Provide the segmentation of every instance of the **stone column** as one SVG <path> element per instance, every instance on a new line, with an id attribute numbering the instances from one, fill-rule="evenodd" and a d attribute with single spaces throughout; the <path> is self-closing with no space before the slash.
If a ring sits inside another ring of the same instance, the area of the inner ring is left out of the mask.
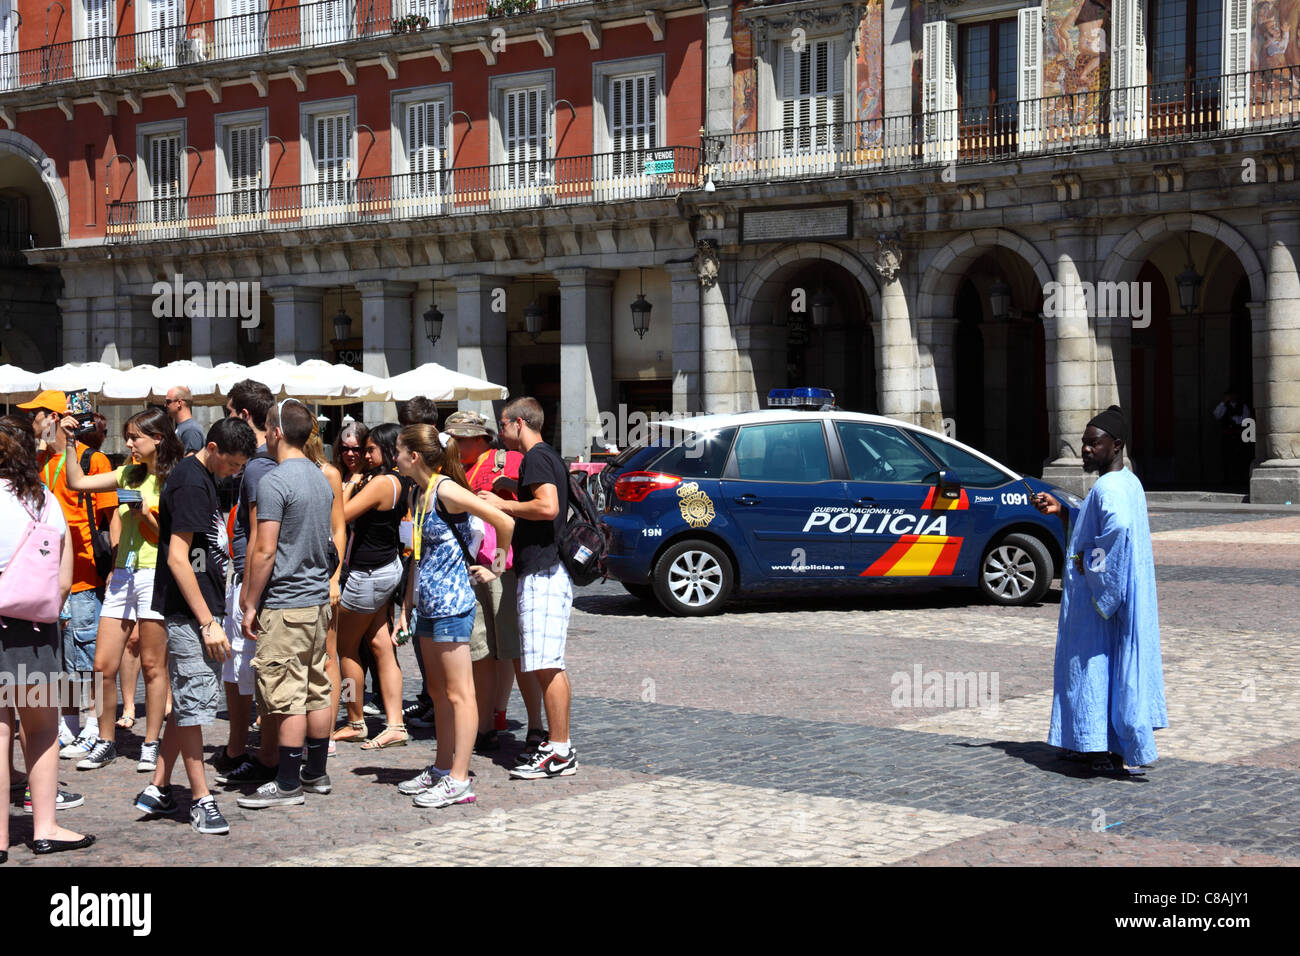
<path id="1" fill-rule="evenodd" d="M 882 315 L 879 321 L 873 323 L 879 359 L 877 368 L 880 393 L 880 410 L 882 415 L 918 425 L 918 368 L 920 364 L 919 352 L 913 330 L 901 273 L 882 283 L 881 302 Z"/>
<path id="2" fill-rule="evenodd" d="M 701 325 L 700 282 L 694 267 L 689 263 L 673 263 L 665 266 L 672 284 L 672 307 L 673 413 L 678 414 L 697 414 L 703 410 L 701 394 L 701 357 L 700 353 Z"/>
<path id="3" fill-rule="evenodd" d="M 363 280 L 355 283 L 362 299 L 363 345 L 363 372 L 385 379 L 410 369 L 412 360 L 411 295 L 414 289 L 414 283 L 385 280 Z M 365 403 L 366 422 L 397 421 L 395 404 L 386 403 Z"/>
<path id="4" fill-rule="evenodd" d="M 1079 442 L 1089 420 L 1096 413 L 1094 340 L 1079 282 L 1089 278 L 1087 249 L 1090 237 L 1082 224 L 1072 223 L 1055 231 L 1055 280 L 1062 285 L 1056 301 L 1047 301 L 1044 320 L 1046 344 L 1046 385 L 1049 416 L 1049 459 L 1044 468 L 1043 479 L 1078 494 L 1085 493 L 1094 479 L 1081 472 Z"/>
<path id="5" fill-rule="evenodd" d="M 93 313 L 91 301 L 84 297 L 60 297 L 57 301 L 62 319 L 62 349 L 61 362 L 87 362 L 99 356 L 92 356 L 91 334 Z"/>
<path id="6" fill-rule="evenodd" d="M 565 457 L 589 456 L 593 437 L 601 435 L 600 413 L 603 409 L 613 412 L 611 300 L 614 277 L 612 272 L 579 268 L 554 270 L 554 276 L 560 282 L 561 304 L 561 343 L 560 452 Z"/>
<path id="7" fill-rule="evenodd" d="M 901 114 L 910 115 L 913 107 L 911 20 L 911 0 L 885 0 L 883 12 L 883 35 L 886 39 L 884 46 L 884 103 L 883 116 L 895 116 Z"/>
<path id="8" fill-rule="evenodd" d="M 919 320 L 918 325 L 922 340 L 928 348 L 933 377 L 933 388 L 937 397 L 936 415 L 938 425 L 930 425 L 923 420 L 920 424 L 946 434 L 943 424 L 945 419 L 952 418 L 955 412 L 955 371 L 954 348 L 957 320 L 953 318 L 929 318 Z"/>
<path id="9" fill-rule="evenodd" d="M 456 294 L 456 321 L 458 333 L 457 370 L 469 375 L 486 379 L 496 384 L 507 385 L 507 317 L 505 311 L 493 311 L 493 290 L 504 285 L 502 281 L 492 276 L 474 275 L 461 277 L 453 281 Z M 503 402 L 467 401 L 459 402 L 460 409 L 474 411 L 489 418 L 505 407 Z"/>
<path id="10" fill-rule="evenodd" d="M 299 286 L 284 286 L 269 289 L 275 310 L 274 333 L 274 350 L 276 358 L 296 364 L 307 360 L 325 358 L 325 344 L 323 338 L 323 302 L 325 289 L 321 287 Z"/>
<path id="11" fill-rule="evenodd" d="M 732 4 L 714 4 L 706 13 L 706 120 L 708 132 L 713 135 L 730 134 L 733 130 L 733 85 Z"/>
<path id="12" fill-rule="evenodd" d="M 1005 461 L 1009 456 L 1009 443 L 1008 375 L 1024 373 L 1009 368 L 1008 354 L 1011 325 L 1005 320 L 994 319 L 980 325 L 983 340 L 984 380 L 984 441 L 980 450 L 999 460 Z"/>
<path id="13" fill-rule="evenodd" d="M 1250 500 L 1254 503 L 1300 502 L 1300 277 L 1297 273 L 1297 252 L 1300 248 L 1300 213 L 1292 209 L 1265 211 L 1264 218 L 1268 231 L 1267 294 L 1262 324 L 1257 306 L 1251 308 L 1254 394 L 1257 429 L 1256 467 L 1251 475 Z"/>
<path id="14" fill-rule="evenodd" d="M 720 280 L 701 288 L 700 303 L 703 410 L 708 413 L 727 413 L 749 409 L 749 405 L 742 400 L 743 385 L 738 369 L 737 348 L 724 287 Z"/>
<path id="15" fill-rule="evenodd" d="M 222 363 L 236 361 L 238 352 L 239 321 L 235 319 L 214 318 L 206 316 L 195 316 L 191 321 L 191 350 L 192 360 L 197 364 L 209 367 L 213 367 Z"/>

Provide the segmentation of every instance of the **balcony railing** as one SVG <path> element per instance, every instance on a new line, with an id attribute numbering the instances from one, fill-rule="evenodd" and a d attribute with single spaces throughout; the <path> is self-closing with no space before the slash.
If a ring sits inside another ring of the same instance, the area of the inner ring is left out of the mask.
<path id="1" fill-rule="evenodd" d="M 392 176 L 327 181 L 211 194 L 110 203 L 108 210 L 108 241 L 139 241 L 379 222 L 674 196 L 699 186 L 700 147 L 677 146 L 665 148 L 450 169 L 440 168 Z"/>
<path id="2" fill-rule="evenodd" d="M 340 43 L 386 35 L 433 31 L 450 25 L 497 19 L 592 0 L 530 0 L 489 0 L 325 0 L 289 6 L 136 33 L 91 37 L 0 54 L 0 91 L 114 75 L 143 73 L 216 60 L 228 60 Z"/>
<path id="3" fill-rule="evenodd" d="M 1201 81 L 1044 98 L 994 106 L 705 138 L 704 144 L 458 168 L 451 167 L 443 153 L 431 169 L 399 175 L 243 190 L 226 193 L 111 203 L 107 219 L 109 241 L 135 241 L 485 213 L 670 196 L 710 184 L 720 186 L 901 171 L 947 165 L 1013 160 L 1048 154 L 1178 142 L 1300 126 L 1300 69 L 1288 68 Z"/>
<path id="4" fill-rule="evenodd" d="M 1002 161 L 1042 154 L 1203 139 L 1300 125 L 1300 68 L 1285 68 L 1183 82 L 1041 98 L 994 105 L 815 126 L 732 134 L 712 139 L 706 157 L 713 162 L 707 172 L 715 185 L 888 171 L 939 165 Z"/>

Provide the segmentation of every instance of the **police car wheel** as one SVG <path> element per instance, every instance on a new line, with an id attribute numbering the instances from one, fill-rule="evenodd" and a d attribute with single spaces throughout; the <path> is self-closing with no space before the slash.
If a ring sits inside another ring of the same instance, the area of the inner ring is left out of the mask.
<path id="1" fill-rule="evenodd" d="M 981 561 L 979 580 L 980 589 L 991 603 L 1006 606 L 1021 606 L 1038 602 L 1050 587 L 1052 576 L 1052 560 L 1046 546 L 1034 536 L 1023 534 L 1009 534 L 991 545 Z"/>
<path id="2" fill-rule="evenodd" d="M 624 589 L 632 596 L 642 601 L 649 602 L 655 601 L 654 588 L 650 585 L 621 582 Z"/>
<path id="3" fill-rule="evenodd" d="M 709 542 L 698 540 L 688 540 L 673 545 L 666 550 L 656 564 L 653 577 L 654 595 L 665 609 L 678 616 L 699 616 L 720 612 L 733 588 L 733 573 L 730 559 L 720 548 Z"/>

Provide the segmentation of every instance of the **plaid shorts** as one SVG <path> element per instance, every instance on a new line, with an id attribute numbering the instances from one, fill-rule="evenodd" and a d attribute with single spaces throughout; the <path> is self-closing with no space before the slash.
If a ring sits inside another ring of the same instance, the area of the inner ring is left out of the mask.
<path id="1" fill-rule="evenodd" d="M 533 671 L 547 669 L 565 670 L 564 654 L 573 597 L 572 581 L 563 564 L 558 562 L 553 567 L 543 571 L 519 576 L 517 584 L 518 610 L 518 624 L 521 648 L 521 671 Z"/>

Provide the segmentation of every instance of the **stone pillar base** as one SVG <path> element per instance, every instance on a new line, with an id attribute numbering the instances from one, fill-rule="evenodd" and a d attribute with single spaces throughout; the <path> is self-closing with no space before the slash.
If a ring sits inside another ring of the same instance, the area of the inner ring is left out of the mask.
<path id="1" fill-rule="evenodd" d="M 1266 461 L 1255 467 L 1251 473 L 1249 491 L 1249 502 L 1253 504 L 1271 504 L 1300 503 L 1300 460 L 1288 459 L 1276 459 Z"/>
<path id="2" fill-rule="evenodd" d="M 1058 460 L 1044 466 L 1042 476 L 1043 481 L 1068 491 L 1080 497 L 1085 497 L 1096 480 L 1097 475 L 1084 472 L 1077 459 Z"/>

